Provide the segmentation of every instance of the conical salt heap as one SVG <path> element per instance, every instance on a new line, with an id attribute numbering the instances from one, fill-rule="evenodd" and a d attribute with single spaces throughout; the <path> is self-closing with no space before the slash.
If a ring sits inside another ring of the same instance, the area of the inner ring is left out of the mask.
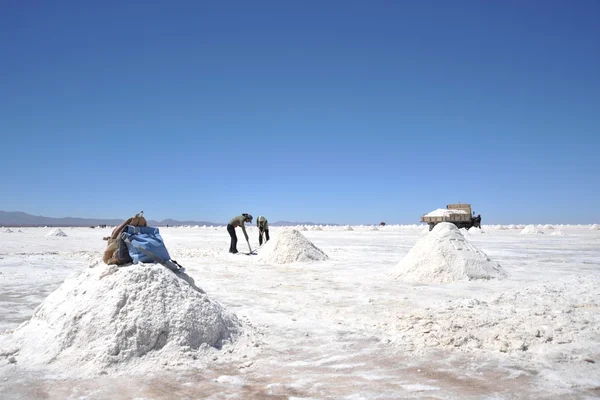
<path id="1" fill-rule="evenodd" d="M 46 236 L 49 237 L 53 236 L 58 237 L 67 237 L 67 236 L 62 230 L 57 228 L 47 233 Z"/>
<path id="2" fill-rule="evenodd" d="M 191 278 L 184 274 L 177 275 L 160 265 L 150 264 L 121 267 L 100 265 L 96 262 L 75 276 L 68 279 L 56 290 L 48 296 L 34 312 L 32 318 L 9 335 L 0 336 L 0 354 L 13 354 L 18 364 L 30 368 L 46 368 L 61 371 L 66 369 L 77 375 L 93 375 L 108 370 L 124 371 L 130 369 L 160 368 L 167 363 L 179 365 L 197 357 L 210 348 L 216 349 L 238 337 L 243 327 L 236 316 L 224 310 L 222 306 L 210 300 L 206 294 L 196 286 Z"/>
<path id="3" fill-rule="evenodd" d="M 418 241 L 405 257 L 400 261 L 394 271 L 397 279 L 408 282 L 425 283 L 443 283 L 466 280 L 483 279 L 502 279 L 507 275 L 500 265 L 492 260 L 484 253 L 467 241 L 456 226 L 450 223 L 438 223 L 428 235 Z"/>
<path id="4" fill-rule="evenodd" d="M 284 230 L 279 232 L 276 236 L 265 244 L 259 251 L 259 259 L 266 263 L 282 264 L 289 263 L 327 260 L 328 256 L 305 237 L 298 230 Z"/>
<path id="5" fill-rule="evenodd" d="M 534 225 L 529 225 L 524 228 L 523 229 L 520 233 L 523 234 L 535 235 L 536 234 L 544 234 L 544 232 Z"/>

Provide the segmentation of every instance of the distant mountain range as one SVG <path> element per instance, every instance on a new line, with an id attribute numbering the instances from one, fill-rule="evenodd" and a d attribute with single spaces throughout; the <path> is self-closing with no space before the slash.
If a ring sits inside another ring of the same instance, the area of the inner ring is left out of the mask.
<path id="1" fill-rule="evenodd" d="M 31 215 L 23 212 L 14 212 L 0 211 L 0 226 L 13 227 L 27 227 L 44 226 L 67 227 L 83 227 L 103 225 L 114 226 L 121 224 L 124 220 L 122 219 L 105 219 L 83 218 L 70 217 L 58 218 Z M 180 221 L 172 219 L 167 219 L 160 221 L 148 220 L 148 225 L 155 226 L 171 226 L 190 225 L 223 226 L 227 223 L 218 223 L 203 221 Z M 274 223 L 270 223 L 271 226 L 320 225 L 311 222 L 300 223 L 285 221 L 279 221 Z M 337 225 L 335 224 L 321 224 L 324 225 Z"/>

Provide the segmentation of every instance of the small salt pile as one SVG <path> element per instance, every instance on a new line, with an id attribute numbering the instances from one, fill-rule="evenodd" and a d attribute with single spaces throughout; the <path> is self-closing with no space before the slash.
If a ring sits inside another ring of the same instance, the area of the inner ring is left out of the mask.
<path id="1" fill-rule="evenodd" d="M 305 237 L 298 230 L 282 230 L 273 238 L 264 245 L 259 251 L 258 257 L 260 261 L 267 263 L 282 264 L 298 262 L 319 261 L 328 259 L 328 256 Z"/>
<path id="2" fill-rule="evenodd" d="M 519 233 L 523 234 L 527 234 L 531 235 L 540 234 L 544 234 L 544 232 L 536 227 L 535 225 L 528 225 Z"/>
<path id="3" fill-rule="evenodd" d="M 46 234 L 47 237 L 67 237 L 67 236 L 62 230 L 57 228 L 58 229 L 55 229 Z"/>
<path id="4" fill-rule="evenodd" d="M 405 257 L 399 262 L 394 272 L 398 279 L 409 282 L 428 283 L 443 283 L 466 280 L 481 279 L 501 279 L 506 277 L 506 273 L 498 263 L 493 261 L 484 253 L 467 241 L 456 226 L 450 223 L 438 223 L 428 235 L 418 241 Z"/>

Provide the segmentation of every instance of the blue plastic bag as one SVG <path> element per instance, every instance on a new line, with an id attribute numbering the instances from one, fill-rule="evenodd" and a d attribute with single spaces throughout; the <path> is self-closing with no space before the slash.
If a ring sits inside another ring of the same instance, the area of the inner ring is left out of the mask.
<path id="1" fill-rule="evenodd" d="M 130 256 L 135 264 L 140 262 L 145 263 L 164 263 L 170 260 L 170 256 L 164 244 L 158 228 L 143 226 L 140 227 L 128 225 L 123 229 L 121 237 L 125 242 Z"/>

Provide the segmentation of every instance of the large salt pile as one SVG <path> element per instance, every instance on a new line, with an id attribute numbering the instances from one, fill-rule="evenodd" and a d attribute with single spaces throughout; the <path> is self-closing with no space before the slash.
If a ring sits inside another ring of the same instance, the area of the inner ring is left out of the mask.
<path id="1" fill-rule="evenodd" d="M 467 241 L 456 226 L 450 223 L 438 223 L 428 235 L 418 241 L 405 257 L 399 262 L 394 272 L 398 279 L 409 282 L 430 283 L 444 283 L 463 280 L 504 278 L 506 273 L 499 264 L 493 261 L 484 253 Z"/>
<path id="2" fill-rule="evenodd" d="M 377 227 L 373 226 L 368 229 L 370 231 L 379 231 L 379 229 Z"/>
<path id="3" fill-rule="evenodd" d="M 349 225 L 347 226 L 342 230 L 347 231 L 354 231 L 354 229 L 350 226 Z"/>
<path id="4" fill-rule="evenodd" d="M 176 275 L 162 266 L 154 264 L 137 265 L 125 267 L 107 266 L 96 262 L 77 275 L 68 279 L 56 290 L 48 296 L 34 312 L 32 318 L 9 335 L 0 336 L 0 354 L 11 354 L 19 365 L 32 368 L 46 368 L 60 371 L 65 369 L 83 375 L 93 375 L 108 370 L 119 371 L 160 369 L 167 365 L 183 365 L 232 341 L 242 333 L 242 326 L 236 317 L 214 302 L 185 274 Z"/>
<path id="5" fill-rule="evenodd" d="M 8 233 L 13 233 L 13 231 L 9 228 L 8 228 L 3 232 Z"/>
<path id="6" fill-rule="evenodd" d="M 323 229 L 319 226 L 313 226 L 312 229 L 314 231 L 322 231 Z"/>
<path id="7" fill-rule="evenodd" d="M 544 232 L 536 227 L 535 225 L 528 225 L 519 233 L 524 234 L 544 234 Z"/>
<path id="8" fill-rule="evenodd" d="M 65 237 L 67 236 L 62 230 L 57 228 L 47 233 L 46 236 L 49 237 L 53 236 L 58 237 Z"/>
<path id="9" fill-rule="evenodd" d="M 262 262 L 281 264 L 297 262 L 319 261 L 328 259 L 328 256 L 305 237 L 298 230 L 283 230 L 276 235 L 273 239 L 269 241 L 260 249 L 259 258 Z"/>
<path id="10" fill-rule="evenodd" d="M 600 230 L 600 225 L 596 224 L 592 224 L 594 225 L 591 225 L 589 229 L 592 230 Z"/>

